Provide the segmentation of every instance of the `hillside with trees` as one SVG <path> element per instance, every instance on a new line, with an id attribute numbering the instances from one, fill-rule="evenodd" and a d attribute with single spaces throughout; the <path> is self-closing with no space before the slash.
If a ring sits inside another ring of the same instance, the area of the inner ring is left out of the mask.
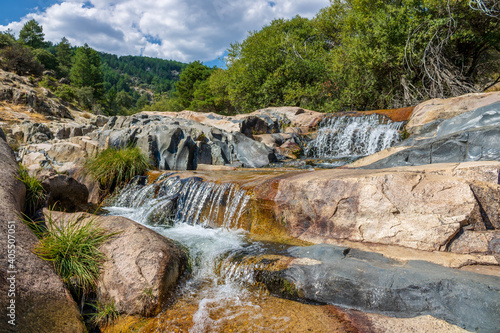
<path id="1" fill-rule="evenodd" d="M 82 109 L 108 115 L 119 114 L 130 114 L 141 110 L 155 99 L 171 95 L 179 78 L 179 74 L 188 65 L 179 62 L 153 58 L 129 56 L 121 57 L 114 55 L 97 52 L 86 44 L 81 47 L 72 46 L 65 37 L 57 44 L 45 41 L 43 27 L 34 20 L 30 20 L 23 27 L 17 39 L 11 31 L 0 32 L 0 66 L 5 70 L 14 72 L 20 75 L 31 75 L 39 81 L 39 85 L 49 89 L 59 98 L 70 103 L 75 103 Z"/>
<path id="2" fill-rule="evenodd" d="M 329 5 L 311 19 L 299 17 L 275 20 L 258 31 L 252 31 L 244 41 L 231 44 L 226 61 L 227 69 L 210 68 L 197 60 L 187 65 L 180 62 L 134 56 L 119 57 L 115 55 L 99 53 L 89 47 L 72 47 L 64 37 L 57 45 L 45 41 L 42 27 L 34 20 L 28 21 L 21 31 L 17 40 L 9 31 L 0 34 L 0 45 L 3 68 L 25 75 L 40 76 L 44 69 L 54 74 L 43 78 L 40 83 L 64 100 L 78 103 L 80 107 L 106 114 L 128 114 L 143 110 L 176 111 L 187 109 L 228 114 L 244 113 L 271 106 L 296 106 L 326 112 L 349 110 L 371 110 L 415 105 L 427 99 L 451 97 L 484 90 L 500 80 L 500 28 L 499 9 L 496 1 L 482 0 L 331 0 Z"/>
<path id="3" fill-rule="evenodd" d="M 227 70 L 214 70 L 208 78 L 202 70 L 192 86 L 190 103 L 181 96 L 151 105 L 151 109 L 180 109 L 185 108 L 231 114 L 249 112 L 263 107 L 289 105 L 329 112 L 344 110 L 368 110 L 415 105 L 430 98 L 445 98 L 473 92 L 481 92 L 500 79 L 500 27 L 498 2 L 479 0 L 474 1 L 464 0 L 449 1 L 435 0 L 331 0 L 331 5 L 323 9 L 312 19 L 296 17 L 289 20 L 278 19 L 258 31 L 251 32 L 243 42 L 232 44 L 228 51 Z M 190 82 L 194 82 L 192 77 L 185 77 Z M 183 85 L 183 76 L 178 85 Z M 196 68 L 200 64 L 190 64 Z"/>

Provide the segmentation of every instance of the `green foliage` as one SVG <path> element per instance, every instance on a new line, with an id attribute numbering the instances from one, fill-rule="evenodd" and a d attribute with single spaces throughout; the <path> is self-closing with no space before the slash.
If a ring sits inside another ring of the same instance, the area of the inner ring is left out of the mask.
<path id="1" fill-rule="evenodd" d="M 46 192 L 41 183 L 36 177 L 30 176 L 27 170 L 24 166 L 20 164 L 19 167 L 19 175 L 18 179 L 23 182 L 26 188 L 26 192 L 24 208 L 24 214 L 29 217 L 33 216 L 36 211 L 42 207 L 46 198 Z"/>
<path id="2" fill-rule="evenodd" d="M 66 285 L 73 291 L 86 293 L 95 290 L 99 277 L 102 266 L 107 257 L 98 248 L 115 234 L 107 232 L 99 226 L 95 218 L 83 219 L 83 215 L 67 221 L 55 221 L 50 215 L 46 221 L 47 228 L 45 232 L 39 234 L 40 240 L 33 250 L 41 259 L 53 262 L 56 271 Z"/>
<path id="3" fill-rule="evenodd" d="M 58 69 L 58 63 L 56 58 L 53 54 L 46 50 L 42 49 L 33 49 L 32 53 L 36 61 L 40 62 L 44 67 L 47 70 L 54 70 L 54 71 Z"/>
<path id="4" fill-rule="evenodd" d="M 71 103 L 75 100 L 76 96 L 76 94 L 73 88 L 69 85 L 65 84 L 62 84 L 58 86 L 56 92 L 55 90 L 55 95 L 59 98 L 66 101 Z"/>
<path id="5" fill-rule="evenodd" d="M 58 64 L 58 72 L 61 77 L 65 77 L 69 75 L 72 64 L 71 60 L 73 53 L 71 46 L 68 40 L 64 36 L 60 43 L 56 47 L 56 56 Z"/>
<path id="6" fill-rule="evenodd" d="M 70 73 L 71 84 L 78 88 L 88 87 L 92 89 L 92 95 L 95 100 L 99 100 L 103 95 L 104 91 L 103 92 L 104 87 L 101 69 L 101 62 L 99 54 L 86 44 L 84 46 L 77 49 L 75 53 L 72 67 Z"/>
<path id="7" fill-rule="evenodd" d="M 80 88 L 76 88 L 75 91 L 76 98 L 80 106 L 86 110 L 92 110 L 93 105 L 96 103 L 94 96 L 92 87 L 82 87 Z"/>
<path id="8" fill-rule="evenodd" d="M 36 20 L 32 19 L 25 23 L 19 34 L 19 41 L 30 47 L 35 48 L 40 48 L 44 47 L 44 35 L 42 27 Z"/>
<path id="9" fill-rule="evenodd" d="M 21 45 L 15 42 L 12 46 L 8 46 L 0 51 L 0 59 L 2 68 L 7 71 L 12 71 L 19 75 L 33 75 L 37 76 L 41 75 L 43 70 L 43 66 L 34 57 L 32 53 L 30 48 Z"/>
<path id="10" fill-rule="evenodd" d="M 112 192 L 116 186 L 118 187 L 129 181 L 134 177 L 142 174 L 148 170 L 149 166 L 148 158 L 143 154 L 139 148 L 131 147 L 122 149 L 116 150 L 118 149 L 109 148 L 101 152 L 94 158 L 88 160 L 85 164 L 85 169 L 87 173 L 100 183 L 101 187 L 105 192 L 106 194 Z"/>
<path id="11" fill-rule="evenodd" d="M 119 313 L 115 306 L 114 301 L 104 303 L 97 301 L 96 304 L 89 304 L 94 307 L 96 312 L 92 313 L 90 318 L 93 324 L 100 326 L 104 326 L 113 322 L 119 317 Z"/>
<path id="12" fill-rule="evenodd" d="M 14 36 L 8 32 L 0 32 L 0 49 L 4 48 L 8 46 L 11 46 L 16 42 Z"/>
<path id="13" fill-rule="evenodd" d="M 180 80 L 176 84 L 176 96 L 178 99 L 179 104 L 181 104 L 185 109 L 190 108 L 191 104 L 195 99 L 195 94 L 196 90 L 200 90 L 198 92 L 199 98 L 203 98 L 199 95 L 211 94 L 206 88 L 206 86 L 202 82 L 208 79 L 213 69 L 209 67 L 204 65 L 200 61 L 196 61 L 189 64 L 180 75 Z M 206 92 L 202 92 L 203 89 Z"/>

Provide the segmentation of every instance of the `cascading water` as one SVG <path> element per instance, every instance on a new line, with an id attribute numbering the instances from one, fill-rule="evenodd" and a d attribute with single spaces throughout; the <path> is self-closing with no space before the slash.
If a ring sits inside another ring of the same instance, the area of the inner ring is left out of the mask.
<path id="1" fill-rule="evenodd" d="M 356 117 L 345 116 L 329 118 L 323 121 L 319 128 L 317 137 L 309 143 L 306 149 L 306 156 L 323 159 L 336 159 L 348 157 L 356 157 L 369 155 L 390 147 L 399 142 L 401 136 L 399 132 L 402 128 L 405 122 L 393 122 L 385 124 L 381 123 L 381 116 L 375 114 L 366 116 Z"/>
<path id="2" fill-rule="evenodd" d="M 243 287 L 253 284 L 253 270 L 251 266 L 239 266 L 233 259 L 243 254 L 260 255 L 264 250 L 263 244 L 246 240 L 246 231 L 238 230 L 240 218 L 247 208 L 250 197 L 246 191 L 231 183 L 218 184 L 197 178 L 182 179 L 170 173 L 165 173 L 151 184 L 141 184 L 140 178 L 126 186 L 117 196 L 111 206 L 106 208 L 113 215 L 125 216 L 149 227 L 168 238 L 178 241 L 188 248 L 193 271 L 191 279 L 187 281 L 179 297 L 182 301 L 181 312 L 193 306 L 192 324 L 188 332 L 223 332 L 236 318 L 246 323 L 245 331 L 251 332 L 268 331 L 280 331 L 287 326 L 289 318 L 284 316 L 274 316 L 269 320 L 263 313 L 259 305 L 254 304 L 255 295 Z M 158 332 L 171 331 L 159 323 Z"/>

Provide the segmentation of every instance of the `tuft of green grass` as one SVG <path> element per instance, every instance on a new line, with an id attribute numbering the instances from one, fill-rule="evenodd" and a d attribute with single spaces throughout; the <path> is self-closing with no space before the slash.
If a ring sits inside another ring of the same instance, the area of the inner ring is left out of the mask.
<path id="1" fill-rule="evenodd" d="M 88 160 L 85 164 L 85 171 L 96 180 L 100 183 L 101 187 L 105 192 L 110 193 L 117 187 L 121 186 L 136 176 L 142 174 L 150 168 L 148 157 L 143 154 L 139 148 L 133 147 L 126 148 L 117 150 L 118 149 L 109 148 L 101 152 L 94 158 Z"/>
<path id="2" fill-rule="evenodd" d="M 85 294 L 95 289 L 100 275 L 100 271 L 107 257 L 98 249 L 101 245 L 116 233 L 110 233 L 101 228 L 96 221 L 96 218 L 82 219 L 83 215 L 82 215 L 67 221 L 54 221 L 51 216 L 47 217 L 46 223 L 47 227 L 43 233 L 39 233 L 40 241 L 32 251 L 42 259 L 53 262 L 54 268 L 65 284 L 73 291 Z"/>
<path id="3" fill-rule="evenodd" d="M 19 173 L 18 179 L 24 183 L 26 187 L 26 195 L 25 200 L 24 211 L 26 215 L 31 217 L 43 204 L 45 200 L 46 196 L 46 192 L 41 183 L 36 177 L 30 176 L 27 170 L 24 166 L 20 164 Z"/>
<path id="4" fill-rule="evenodd" d="M 95 308 L 96 312 L 92 313 L 90 317 L 92 323 L 99 326 L 103 326 L 111 323 L 119 317 L 119 313 L 116 309 L 116 307 L 113 301 L 106 303 L 101 302 L 97 301 L 96 304 L 89 304 Z"/>

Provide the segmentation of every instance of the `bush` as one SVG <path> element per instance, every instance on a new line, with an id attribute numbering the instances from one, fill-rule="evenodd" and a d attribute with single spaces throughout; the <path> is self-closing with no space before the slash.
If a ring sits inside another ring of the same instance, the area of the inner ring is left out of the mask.
<path id="1" fill-rule="evenodd" d="M 53 262 L 55 270 L 69 288 L 79 294 L 81 290 L 85 294 L 95 289 L 100 273 L 103 264 L 106 259 L 105 255 L 98 248 L 114 234 L 107 232 L 98 226 L 95 218 L 86 219 L 82 219 L 83 215 L 68 221 L 54 221 L 50 215 L 46 220 L 47 228 L 45 232 L 38 232 L 38 236 L 41 238 L 39 243 L 35 247 L 34 252 L 42 259 Z"/>
<path id="2" fill-rule="evenodd" d="M 43 68 L 42 64 L 35 59 L 30 49 L 21 45 L 15 43 L 11 46 L 6 46 L 0 53 L 0 55 L 3 59 L 1 64 L 4 70 L 14 72 L 19 75 L 31 74 L 36 76 L 40 76 L 43 72 Z"/>
<path id="3" fill-rule="evenodd" d="M 68 102 L 73 102 L 76 96 L 75 92 L 71 86 L 65 84 L 61 84 L 63 85 L 58 86 L 57 91 L 56 89 L 55 95 L 61 99 L 62 99 Z"/>
<path id="4" fill-rule="evenodd" d="M 150 167 L 149 162 L 147 157 L 141 152 L 139 148 L 133 147 L 130 147 L 118 150 L 111 148 L 106 149 L 100 153 L 96 157 L 91 159 L 86 162 L 85 167 L 86 173 L 93 177 L 95 180 L 99 181 L 102 190 L 104 190 L 105 194 L 111 193 L 115 188 L 123 185 L 137 175 L 143 174 Z"/>
<path id="5" fill-rule="evenodd" d="M 46 193 L 40 181 L 35 177 L 30 176 L 26 168 L 20 164 L 19 175 L 18 179 L 24 183 L 26 187 L 26 195 L 25 199 L 24 212 L 27 216 L 32 217 L 37 210 L 41 208 L 44 202 L 46 197 Z"/>

